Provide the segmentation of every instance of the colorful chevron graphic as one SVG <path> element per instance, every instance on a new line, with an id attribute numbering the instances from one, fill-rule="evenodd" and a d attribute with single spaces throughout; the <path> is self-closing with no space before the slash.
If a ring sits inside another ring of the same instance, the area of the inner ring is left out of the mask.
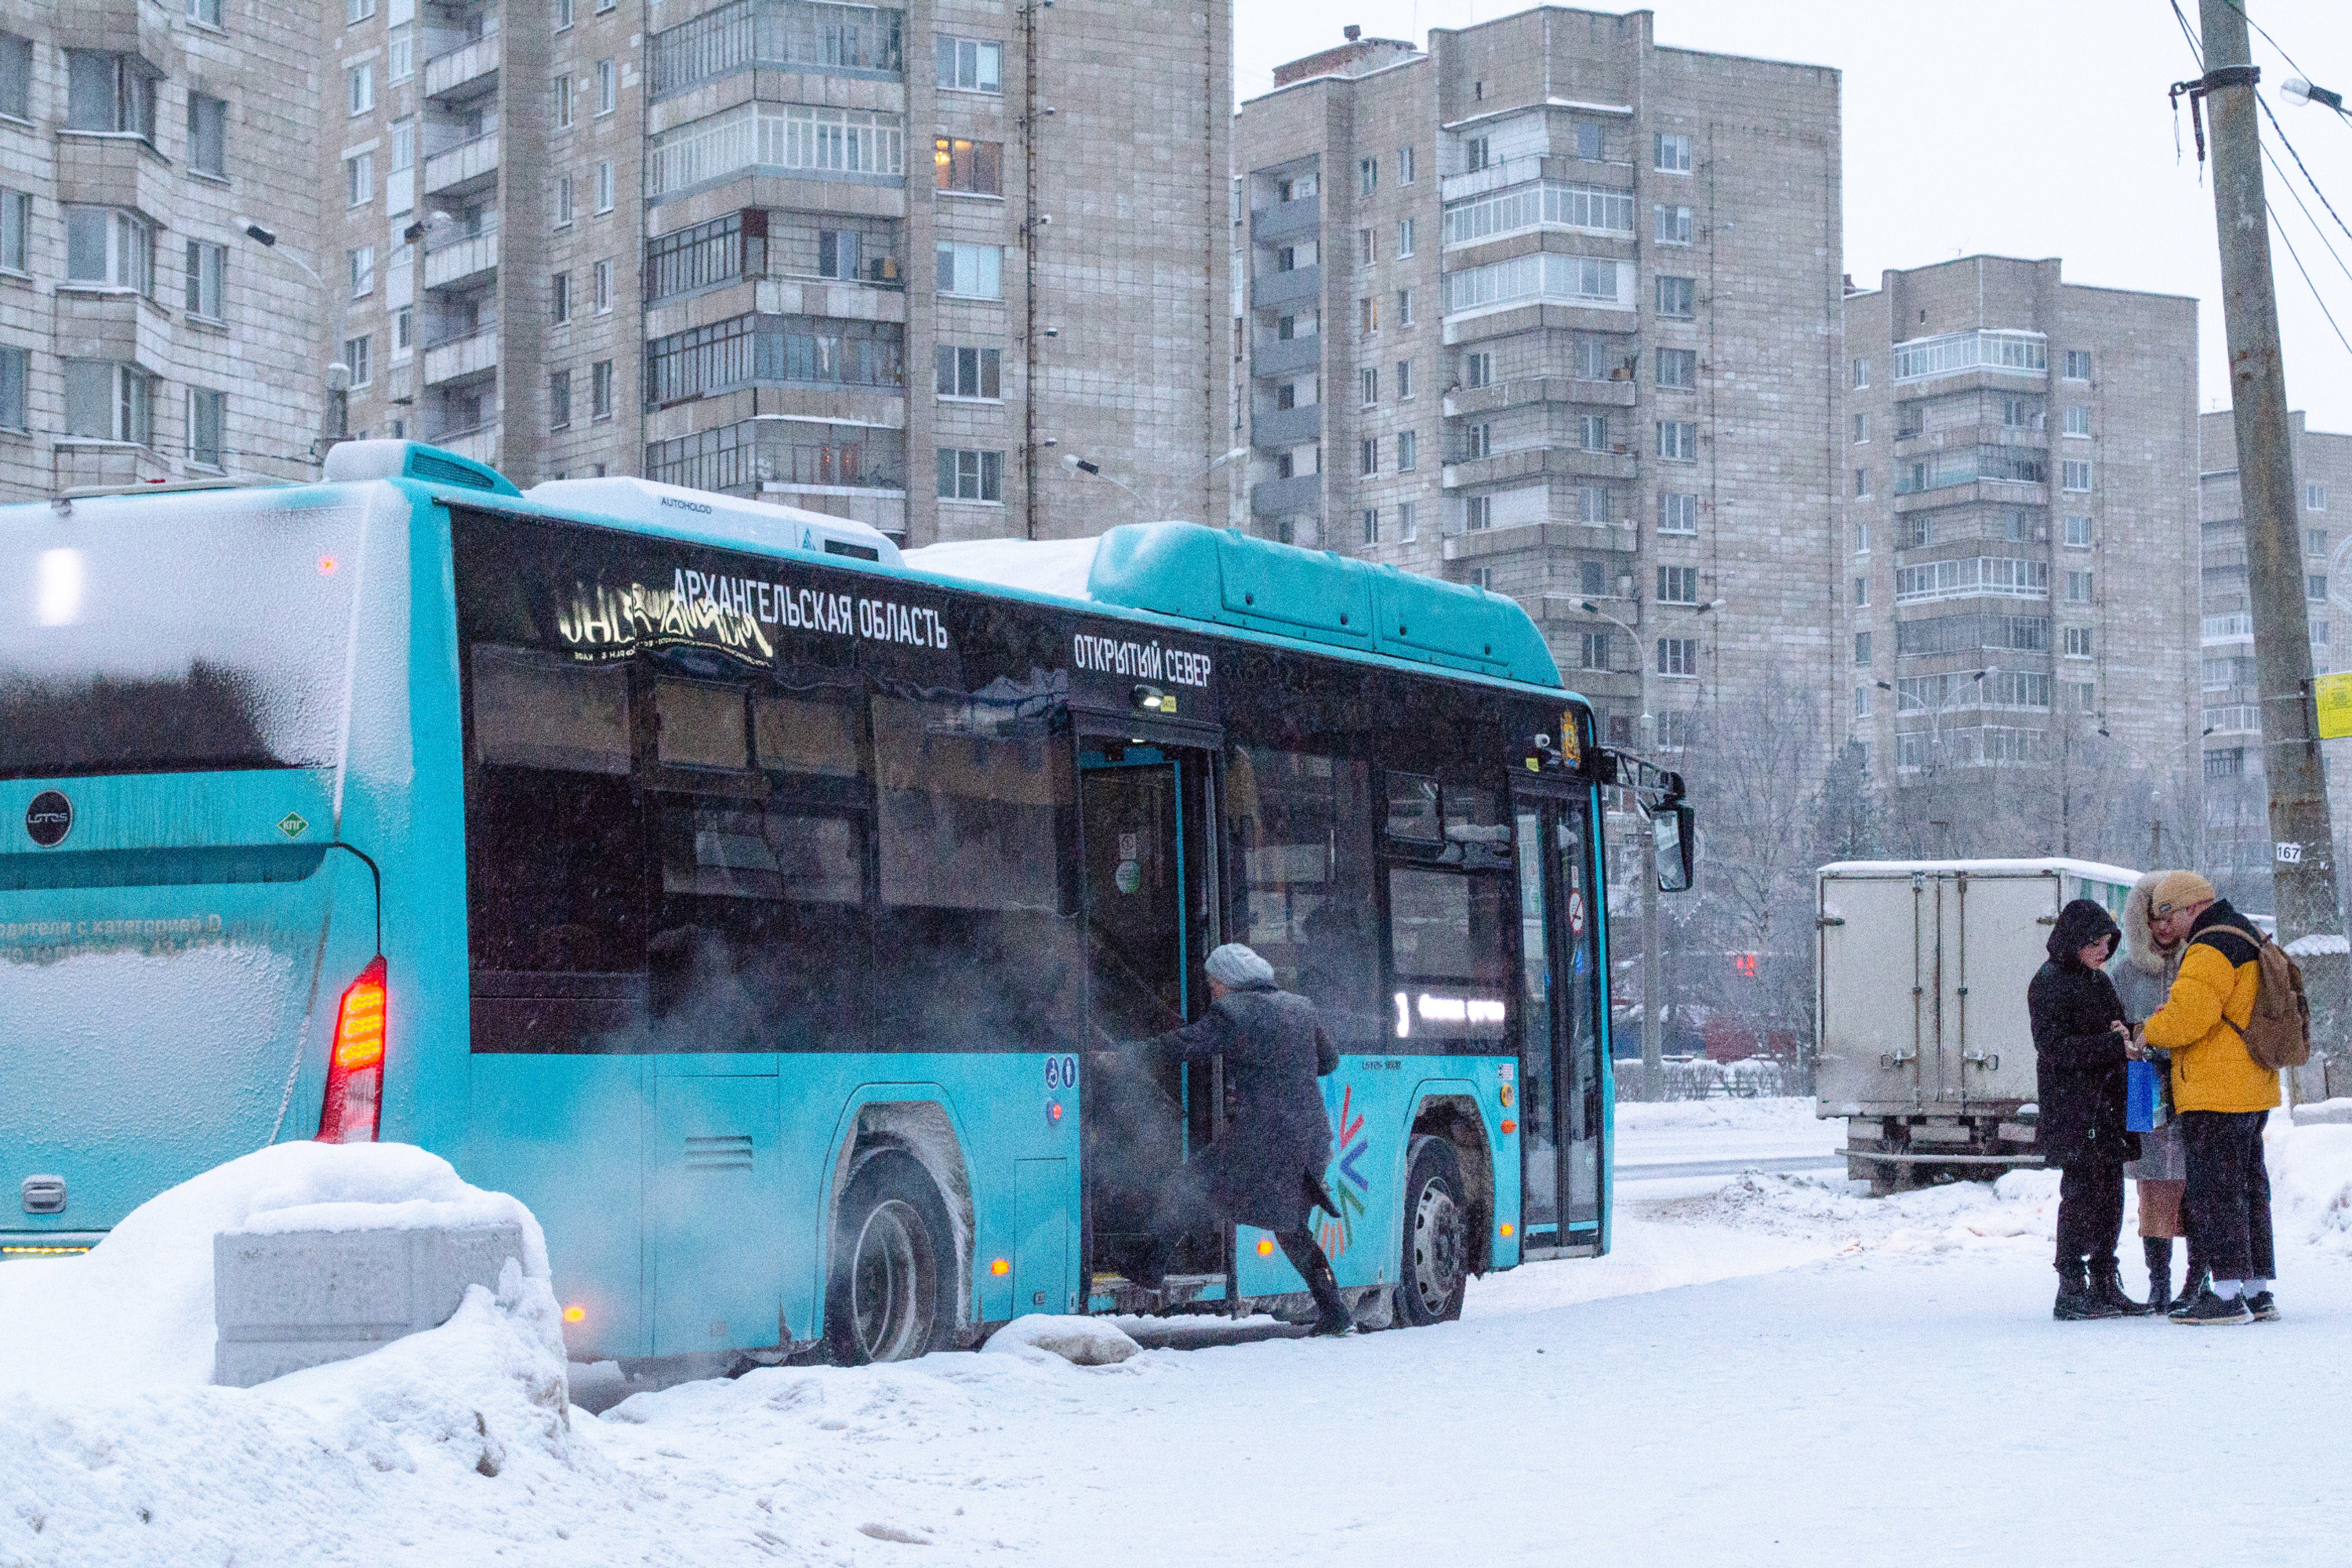
<path id="1" fill-rule="evenodd" d="M 1356 1221 L 1366 1213 L 1370 1181 L 1362 1167 L 1369 1147 L 1363 1114 L 1352 1112 L 1352 1087 L 1344 1088 L 1338 1119 L 1338 1152 L 1325 1183 L 1343 1213 L 1325 1217 L 1318 1226 L 1318 1239 L 1328 1257 L 1337 1260 L 1352 1242 Z"/>

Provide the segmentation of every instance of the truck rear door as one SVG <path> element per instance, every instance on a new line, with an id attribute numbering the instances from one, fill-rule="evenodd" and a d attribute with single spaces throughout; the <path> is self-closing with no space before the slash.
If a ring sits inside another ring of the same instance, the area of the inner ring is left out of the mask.
<path id="1" fill-rule="evenodd" d="M 2036 1063 L 2026 1002 L 2027 986 L 2047 955 L 2046 943 L 2060 907 L 2061 883 L 2056 871 L 1979 876 L 1958 873 L 1945 891 L 1953 907 L 1948 923 L 1960 939 L 1949 944 L 1947 966 L 1946 1040 L 1942 1064 L 1946 1099 L 1964 1107 L 1991 1110 L 2035 1099 Z"/>
<path id="2" fill-rule="evenodd" d="M 1933 879 L 1898 876 L 1824 877 L 1820 882 L 1821 1035 L 1816 1089 L 1822 1105 L 1896 1108 L 1916 1105 L 1923 1096 L 1923 1058 L 1932 1054 L 1936 929 Z"/>

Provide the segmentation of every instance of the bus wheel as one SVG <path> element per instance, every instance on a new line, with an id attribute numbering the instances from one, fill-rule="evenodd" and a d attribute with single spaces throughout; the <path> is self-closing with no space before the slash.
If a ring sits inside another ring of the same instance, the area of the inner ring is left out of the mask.
<path id="1" fill-rule="evenodd" d="M 1397 1292 L 1398 1318 L 1405 1325 L 1415 1327 L 1460 1318 L 1465 1291 L 1468 1243 L 1460 1163 L 1450 1142 L 1439 1137 L 1414 1139 L 1409 1176 L 1404 1191 L 1402 1274 Z"/>
<path id="2" fill-rule="evenodd" d="M 901 1150 L 885 1150 L 866 1159 L 851 1180 L 840 1206 L 826 1300 L 825 1337 L 833 1361 L 848 1365 L 909 1360 L 931 1352 L 955 1321 L 951 1248 L 953 1233 L 944 1204 L 921 1163 Z"/>

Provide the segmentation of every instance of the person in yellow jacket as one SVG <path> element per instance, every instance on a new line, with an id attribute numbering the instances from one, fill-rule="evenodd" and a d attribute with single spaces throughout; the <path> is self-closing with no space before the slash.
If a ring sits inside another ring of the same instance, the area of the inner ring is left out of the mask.
<path id="1" fill-rule="evenodd" d="M 2193 1248 L 2210 1268 L 2209 1287 L 2170 1312 L 2171 1321 L 2191 1325 L 2239 1324 L 2278 1318 L 2271 1289 L 2275 1265 L 2263 1131 L 2270 1110 L 2281 1103 L 2278 1075 L 2254 1062 L 2244 1040 L 2258 993 L 2260 932 L 2200 875 L 2186 870 L 2168 872 L 2153 890 L 2149 905 L 2159 942 L 2186 942 L 2179 968 L 2164 1005 L 2143 1024 L 2141 1046 L 2171 1051 L 2170 1080 L 2187 1163 L 2186 1215 Z"/>

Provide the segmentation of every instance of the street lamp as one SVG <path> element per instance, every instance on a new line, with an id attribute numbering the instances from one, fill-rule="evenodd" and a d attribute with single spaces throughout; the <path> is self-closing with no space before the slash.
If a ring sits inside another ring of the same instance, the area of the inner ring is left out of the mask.
<path id="1" fill-rule="evenodd" d="M 1643 829 L 1637 808 L 1634 826 L 1641 842 L 1643 871 L 1642 895 L 1643 1004 L 1642 1035 L 1645 1099 L 1656 1099 L 1662 1087 L 1663 1067 L 1659 1016 L 1659 985 L 1660 911 L 1655 838 Z M 1588 598 L 1580 602 L 1581 609 L 1624 630 L 1635 651 L 1640 708 L 1640 742 L 1644 754 L 1655 749 L 1656 721 L 1650 701 L 1650 661 L 1644 655 L 1639 632 Z M 1696 615 L 1709 614 L 1724 606 L 1725 600 L 1718 598 L 1693 606 Z"/>
<path id="2" fill-rule="evenodd" d="M 2342 114 L 2346 112 L 2344 96 L 2339 92 L 2318 87 L 2305 79 L 2291 77 L 2281 82 L 2280 93 L 2291 105 L 2303 106 L 2315 102 Z"/>
<path id="3" fill-rule="evenodd" d="M 1125 481 L 1105 471 L 1100 464 L 1075 454 L 1066 454 L 1060 461 L 1067 471 L 1099 478 L 1126 491 L 1140 511 L 1147 504 L 1141 494 Z M 1202 479 L 1227 462 L 1247 455 L 1249 447 L 1237 446 L 1212 461 L 1192 479 Z"/>
<path id="4" fill-rule="evenodd" d="M 321 458 L 325 450 L 343 439 L 347 433 L 347 395 L 352 381 L 352 368 L 341 359 L 347 308 L 343 291 L 331 287 L 320 274 L 294 253 L 278 249 L 278 235 L 257 221 L 241 220 L 244 234 L 270 253 L 291 264 L 319 287 L 329 301 L 332 321 L 326 376 L 326 395 L 322 416 L 322 434 L 313 452 Z"/>

